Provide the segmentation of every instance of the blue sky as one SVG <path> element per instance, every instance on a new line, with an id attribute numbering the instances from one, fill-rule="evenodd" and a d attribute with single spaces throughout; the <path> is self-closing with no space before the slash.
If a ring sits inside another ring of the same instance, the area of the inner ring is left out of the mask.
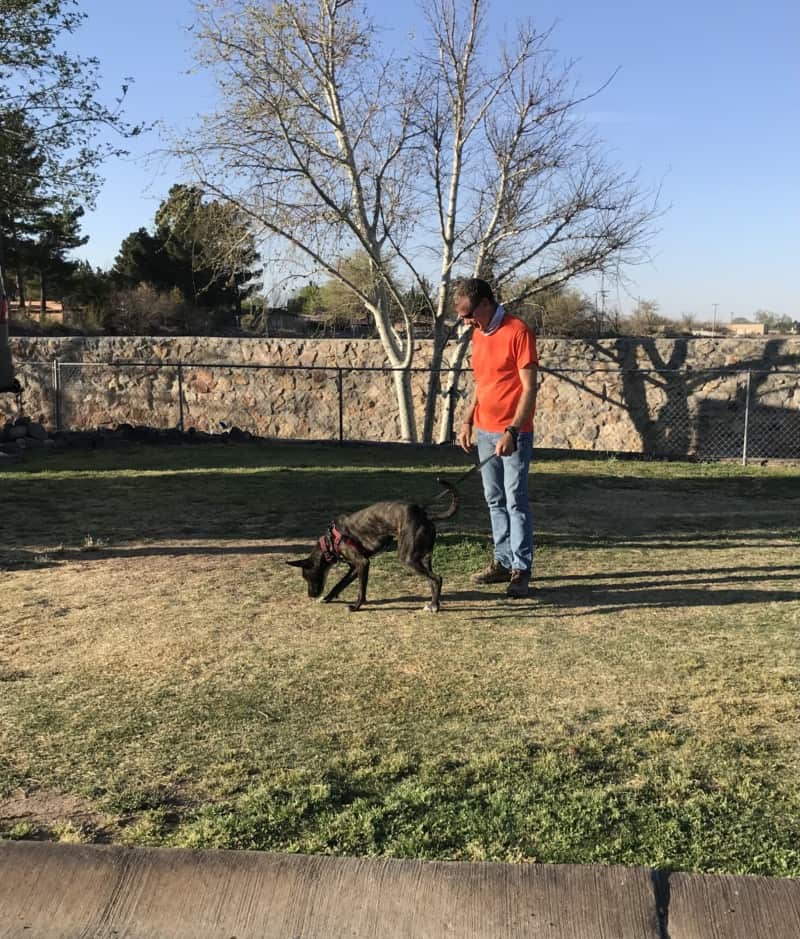
<path id="1" fill-rule="evenodd" d="M 675 316 L 687 311 L 710 320 L 715 302 L 720 320 L 764 308 L 800 319 L 800 295 L 796 275 L 800 262 L 800 4 L 786 0 L 695 0 L 673 0 L 672 4 L 578 0 L 523 2 L 519 0 L 496 0 L 490 10 L 496 30 L 528 16 L 541 28 L 556 24 L 552 43 L 563 57 L 577 60 L 575 74 L 586 92 L 603 83 L 616 68 L 619 72 L 609 88 L 586 106 L 586 115 L 606 143 L 609 154 L 626 168 L 639 171 L 644 187 L 660 187 L 665 214 L 652 245 L 652 263 L 627 270 L 627 288 L 612 288 L 606 303 L 628 313 L 639 297 L 656 300 L 665 314 Z M 88 19 L 73 41 L 82 53 L 100 58 L 105 94 L 110 100 L 125 75 L 134 76 L 125 112 L 132 121 L 159 119 L 172 126 L 185 126 L 213 102 L 214 92 L 205 76 L 186 74 L 191 66 L 192 0 L 81 0 Z M 176 176 L 157 160 L 144 160 L 145 153 L 160 146 L 157 133 L 136 141 L 130 157 L 105 164 L 106 183 L 84 228 L 91 240 L 80 253 L 95 265 L 110 267 L 123 236 L 138 227 L 151 225 L 155 210 Z M 414 3 L 397 4 L 381 14 L 384 27 L 402 37 L 420 18 Z M 582 286 L 590 295 L 600 284 L 586 283 Z"/>

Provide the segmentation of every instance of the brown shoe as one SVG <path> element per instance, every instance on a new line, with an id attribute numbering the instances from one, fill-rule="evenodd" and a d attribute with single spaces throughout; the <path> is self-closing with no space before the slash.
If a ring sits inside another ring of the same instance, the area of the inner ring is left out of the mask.
<path id="1" fill-rule="evenodd" d="M 487 568 L 472 577 L 473 583 L 484 585 L 487 584 L 506 583 L 510 583 L 512 579 L 512 571 L 494 559 Z"/>
<path id="2" fill-rule="evenodd" d="M 522 570 L 513 570 L 511 574 L 510 582 L 505 595 L 511 598 L 527 598 L 529 593 L 530 572 Z"/>

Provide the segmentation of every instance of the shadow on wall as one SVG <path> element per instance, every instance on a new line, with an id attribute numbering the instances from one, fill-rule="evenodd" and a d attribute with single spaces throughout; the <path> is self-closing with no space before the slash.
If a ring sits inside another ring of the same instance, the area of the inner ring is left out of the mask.
<path id="1" fill-rule="evenodd" d="M 708 370 L 696 371 L 686 367 L 689 346 L 686 339 L 673 340 L 669 357 L 661 356 L 656 339 L 621 339 L 609 347 L 596 342 L 588 343 L 601 357 L 611 361 L 621 372 L 623 401 L 640 440 L 643 452 L 656 456 L 740 457 L 746 447 L 748 457 L 800 458 L 800 362 L 796 353 L 784 353 L 784 340 L 769 340 L 761 354 L 720 368 L 710 378 Z M 665 400 L 656 411 L 651 401 L 654 392 Z M 778 399 L 792 402 L 792 407 L 776 404 Z M 779 374 L 778 369 L 791 370 L 794 374 Z"/>

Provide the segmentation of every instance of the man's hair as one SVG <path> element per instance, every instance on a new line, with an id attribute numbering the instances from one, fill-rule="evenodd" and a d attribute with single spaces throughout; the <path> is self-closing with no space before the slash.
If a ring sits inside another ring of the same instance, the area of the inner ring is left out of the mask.
<path id="1" fill-rule="evenodd" d="M 456 282 L 453 293 L 454 298 L 467 297 L 472 308 L 476 307 L 483 299 L 487 299 L 492 305 L 496 303 L 491 286 L 484 280 L 477 278 L 463 278 Z"/>

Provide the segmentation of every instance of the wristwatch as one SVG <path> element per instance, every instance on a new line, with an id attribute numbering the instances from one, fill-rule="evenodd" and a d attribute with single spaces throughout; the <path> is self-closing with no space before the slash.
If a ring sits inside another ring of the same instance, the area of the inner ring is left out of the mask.
<path id="1" fill-rule="evenodd" d="M 512 437 L 516 446 L 519 434 L 519 431 L 517 427 L 513 425 L 510 425 L 505 428 L 505 433 L 509 433 Z"/>

